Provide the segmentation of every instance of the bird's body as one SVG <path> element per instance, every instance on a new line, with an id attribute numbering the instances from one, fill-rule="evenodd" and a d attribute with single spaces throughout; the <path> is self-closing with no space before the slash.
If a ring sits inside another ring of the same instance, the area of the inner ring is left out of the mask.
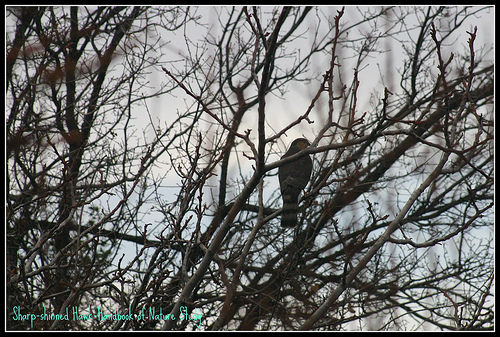
<path id="1" fill-rule="evenodd" d="M 278 171 L 281 192 L 283 200 L 283 207 L 281 215 L 281 223 L 283 227 L 295 227 L 297 224 L 298 200 L 300 194 L 309 181 L 312 170 L 312 161 L 309 154 L 294 161 L 281 166 Z M 289 150 L 280 158 L 283 159 L 293 155 L 308 147 L 311 144 L 304 138 L 298 138 L 291 143 Z"/>

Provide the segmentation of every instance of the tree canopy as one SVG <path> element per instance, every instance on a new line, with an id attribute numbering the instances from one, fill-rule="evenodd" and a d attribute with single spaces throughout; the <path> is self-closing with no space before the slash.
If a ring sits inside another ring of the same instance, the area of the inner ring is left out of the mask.
<path id="1" fill-rule="evenodd" d="M 494 26 L 492 8 L 484 6 L 257 7 L 109 6 L 6 6 L 6 190 L 7 330 L 494 330 L 494 219 L 493 41 L 489 40 Z M 298 227 L 290 229 L 280 227 L 281 199 L 276 168 L 308 154 L 313 158 L 313 175 L 299 202 Z M 305 136 L 312 145 L 300 153 L 280 160 L 293 139 Z"/>

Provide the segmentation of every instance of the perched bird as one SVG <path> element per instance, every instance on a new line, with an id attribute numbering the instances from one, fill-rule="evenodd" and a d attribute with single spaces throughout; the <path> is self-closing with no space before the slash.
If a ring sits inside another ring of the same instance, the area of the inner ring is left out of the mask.
<path id="1" fill-rule="evenodd" d="M 283 207 L 281 215 L 281 225 L 284 227 L 295 227 L 297 224 L 298 200 L 300 194 L 309 181 L 312 170 L 312 161 L 309 155 L 308 155 L 279 167 L 278 174 L 280 184 L 280 188 L 283 200 Z M 281 158 L 282 159 L 293 155 L 307 148 L 310 144 L 308 140 L 304 138 L 295 139 L 288 150 Z"/>

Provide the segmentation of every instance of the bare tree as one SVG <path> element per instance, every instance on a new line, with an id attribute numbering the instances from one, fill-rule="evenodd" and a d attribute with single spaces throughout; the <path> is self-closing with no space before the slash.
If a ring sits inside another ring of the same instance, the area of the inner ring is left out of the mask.
<path id="1" fill-rule="evenodd" d="M 7 40 L 7 177 L 8 329 L 134 330 L 171 329 L 230 330 L 409 330 L 493 330 L 493 69 L 490 52 L 476 21 L 487 16 L 488 7 L 316 7 L 221 7 L 212 9 L 135 7 L 61 8 L 11 7 L 6 18 L 16 22 Z M 300 201 L 299 224 L 294 230 L 280 227 L 281 201 L 275 169 L 306 154 L 314 156 L 313 176 Z M 294 135 L 307 137 L 313 145 L 298 154 L 279 160 Z M 71 319 L 31 320 L 21 314 L 45 312 L 64 315 L 69 310 Z M 115 313 L 132 317 L 102 319 L 102 314 Z M 72 314 L 94 314 L 92 321 Z M 154 106 L 159 96 L 169 105 Z"/>
<path id="2" fill-rule="evenodd" d="M 50 313 L 58 314 L 74 307 L 80 309 L 88 306 L 111 305 L 107 298 L 115 297 L 120 285 L 125 286 L 124 276 L 128 269 L 109 269 L 117 255 L 121 240 L 145 243 L 135 222 L 141 213 L 140 203 L 144 202 L 144 175 L 156 162 L 156 158 L 166 151 L 160 141 L 171 129 L 151 141 L 134 143 L 131 139 L 135 132 L 130 127 L 134 119 L 133 109 L 150 99 L 169 91 L 171 87 L 150 88 L 147 75 L 161 66 L 161 53 L 156 52 L 165 44 L 155 30 L 174 30 L 191 19 L 186 9 L 176 8 L 157 9 L 138 7 L 55 8 L 51 7 L 8 7 L 7 16 L 15 25 L 7 43 L 7 221 L 9 328 L 22 329 L 30 326 L 29 322 L 12 320 L 14 311 L 41 314 L 48 307 Z M 37 321 L 33 328 L 76 328 L 83 322 Z M 112 202 L 102 205 L 105 196 L 111 196 Z"/>

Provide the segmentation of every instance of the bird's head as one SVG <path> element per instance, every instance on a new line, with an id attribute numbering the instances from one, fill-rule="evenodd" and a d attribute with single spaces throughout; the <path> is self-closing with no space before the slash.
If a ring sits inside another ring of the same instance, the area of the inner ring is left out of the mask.
<path id="1" fill-rule="evenodd" d="M 296 139 L 292 142 L 291 147 L 293 146 L 297 146 L 300 150 L 303 150 L 310 146 L 310 142 L 307 139 L 303 138 L 300 138 Z"/>

